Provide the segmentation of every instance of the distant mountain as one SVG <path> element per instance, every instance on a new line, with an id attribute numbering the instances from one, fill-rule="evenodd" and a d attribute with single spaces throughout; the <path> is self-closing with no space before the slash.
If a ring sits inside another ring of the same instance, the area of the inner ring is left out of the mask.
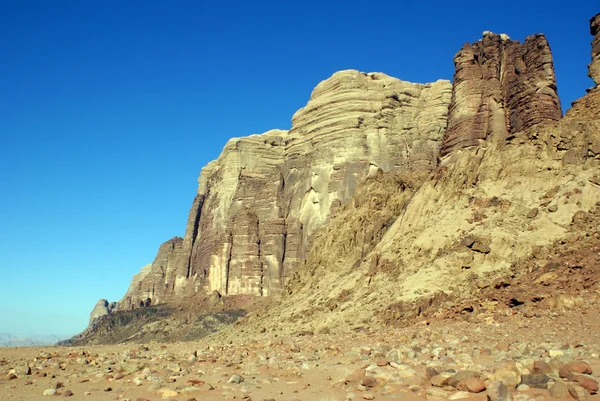
<path id="1" fill-rule="evenodd" d="M 10 347 L 33 346 L 38 346 L 53 345 L 60 341 L 70 337 L 71 336 L 65 335 L 48 335 L 26 336 L 22 336 L 14 335 L 6 333 L 0 333 L 0 347 Z"/>

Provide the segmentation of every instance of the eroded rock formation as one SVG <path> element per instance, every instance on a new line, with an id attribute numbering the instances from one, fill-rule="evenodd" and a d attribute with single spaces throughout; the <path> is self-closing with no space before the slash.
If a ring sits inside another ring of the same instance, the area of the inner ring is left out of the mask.
<path id="1" fill-rule="evenodd" d="M 160 303 L 187 293 L 203 291 L 217 291 L 222 294 L 272 295 L 281 292 L 285 284 L 304 260 L 316 229 L 324 223 L 332 211 L 352 198 L 358 183 L 379 171 L 423 174 L 435 169 L 451 96 L 451 83 L 441 80 L 431 84 L 413 84 L 379 73 L 365 74 L 352 69 L 336 73 L 315 88 L 307 105 L 293 116 L 291 131 L 273 130 L 263 134 L 231 139 L 226 145 L 218 159 L 208 164 L 201 172 L 197 196 L 192 205 L 184 238 L 172 240 L 162 245 L 155 261 L 134 279 L 119 308 L 129 309 L 150 303 Z"/>
<path id="2" fill-rule="evenodd" d="M 589 67 L 589 75 L 594 81 L 596 85 L 600 84 L 600 13 L 594 16 L 590 21 L 590 33 L 595 37 L 592 41 L 592 61 Z"/>
<path id="3" fill-rule="evenodd" d="M 292 128 L 229 140 L 218 159 L 203 167 L 183 238 L 175 238 L 162 245 L 154 262 L 135 276 L 118 309 L 152 307 L 123 313 L 129 319 L 161 309 L 161 303 L 178 310 L 189 305 L 203 310 L 199 297 L 210 303 L 231 301 L 230 308 L 247 295 L 273 295 L 287 289 L 282 297 L 243 323 L 244 331 L 327 331 L 345 326 L 359 331 L 379 315 L 387 322 L 412 320 L 426 309 L 438 317 L 440 303 L 455 309 L 460 300 L 502 287 L 503 277 L 517 278 L 525 270 L 539 273 L 549 265 L 549 254 L 581 240 L 581 223 L 588 216 L 599 215 L 600 189 L 600 91 L 592 90 L 561 117 L 550 50 L 544 35 L 529 36 L 522 45 L 504 35 L 486 33 L 480 42 L 465 45 L 455 56 L 455 84 L 444 81 L 426 85 L 406 83 L 379 73 L 365 74 L 351 70 L 338 72 L 315 88 L 307 105 L 293 116 Z M 592 19 L 593 53 L 590 76 L 598 65 L 598 16 Z M 584 237 L 597 240 L 595 220 Z M 489 307 L 477 302 L 459 313 Z M 239 326 L 231 327 L 229 335 L 238 336 Z M 486 146 L 456 153 L 456 149 Z M 438 157 L 452 153 L 438 165 Z M 108 324 L 115 315 L 99 320 Z"/>
<path id="4" fill-rule="evenodd" d="M 454 57 L 455 69 L 453 91 L 448 117 L 448 124 L 441 151 L 442 156 L 459 149 L 478 145 L 488 139 L 495 138 L 501 140 L 515 133 L 542 123 L 552 123 L 558 121 L 562 114 L 558 96 L 551 52 L 546 38 L 540 34 L 527 37 L 523 44 L 512 40 L 508 36 L 484 32 L 483 39 L 471 45 L 467 43 Z"/>
<path id="5" fill-rule="evenodd" d="M 116 306 L 116 302 L 109 303 L 106 299 L 100 299 L 95 306 L 90 314 L 89 325 L 91 326 L 94 321 L 98 318 L 107 314 L 111 314 Z"/>

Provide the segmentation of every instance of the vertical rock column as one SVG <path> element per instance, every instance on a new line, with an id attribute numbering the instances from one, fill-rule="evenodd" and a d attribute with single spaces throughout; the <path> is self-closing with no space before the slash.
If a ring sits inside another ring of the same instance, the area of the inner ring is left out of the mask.
<path id="1" fill-rule="evenodd" d="M 527 37 L 524 43 L 511 40 L 508 36 L 484 32 L 483 39 L 471 45 L 467 43 L 454 57 L 455 69 L 452 97 L 448 115 L 448 122 L 441 150 L 442 156 L 459 149 L 480 145 L 490 138 L 502 139 L 538 124 L 556 122 L 562 117 L 562 113 L 558 96 L 551 52 L 546 38 L 540 34 Z"/>
<path id="2" fill-rule="evenodd" d="M 600 13 L 594 16 L 590 21 L 590 33 L 595 37 L 592 41 L 592 61 L 589 65 L 589 70 L 588 74 L 594 81 L 598 86 L 600 83 Z"/>

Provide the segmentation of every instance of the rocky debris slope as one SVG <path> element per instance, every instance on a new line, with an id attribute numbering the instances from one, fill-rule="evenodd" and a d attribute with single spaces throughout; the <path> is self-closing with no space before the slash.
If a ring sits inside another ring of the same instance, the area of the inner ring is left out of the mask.
<path id="1" fill-rule="evenodd" d="M 527 37 L 523 43 L 511 40 L 508 36 L 484 32 L 483 39 L 471 45 L 467 43 L 454 57 L 455 71 L 452 98 L 448 118 L 448 124 L 441 151 L 442 156 L 459 149 L 478 145 L 487 140 L 505 140 L 513 134 L 542 123 L 553 123 L 559 120 L 562 114 L 558 96 L 551 52 L 545 36 L 540 34 Z"/>
<path id="2" fill-rule="evenodd" d="M 166 342 L 171 341 L 185 341 L 198 340 L 218 331 L 224 326 L 231 325 L 250 311 L 264 307 L 265 298 L 241 295 L 222 297 L 214 293 L 209 295 L 205 294 L 196 294 L 178 302 L 174 301 L 167 304 L 155 305 L 129 310 L 119 310 L 98 317 L 81 333 L 66 340 L 61 341 L 56 345 L 67 346 L 147 342 L 152 341 Z"/>
<path id="3" fill-rule="evenodd" d="M 593 17 L 590 21 L 590 31 L 594 38 L 592 42 L 592 61 L 589 67 L 589 75 L 594 81 L 598 86 L 600 83 L 600 13 Z"/>
<path id="4" fill-rule="evenodd" d="M 120 310 L 170 301 L 186 294 L 217 291 L 224 295 L 244 294 L 271 295 L 280 293 L 286 283 L 306 257 L 315 232 L 328 218 L 331 212 L 351 199 L 358 183 L 380 171 L 388 172 L 427 173 L 436 167 L 452 86 L 447 80 L 424 85 L 404 82 L 380 73 L 366 74 L 351 70 L 336 73 L 315 88 L 307 105 L 293 116 L 291 131 L 273 130 L 260 135 L 231 139 L 217 160 L 210 163 L 203 169 L 199 179 L 198 193 L 193 204 L 184 238 L 175 238 L 162 245 L 154 262 L 134 279 L 126 295 L 119 303 Z"/>

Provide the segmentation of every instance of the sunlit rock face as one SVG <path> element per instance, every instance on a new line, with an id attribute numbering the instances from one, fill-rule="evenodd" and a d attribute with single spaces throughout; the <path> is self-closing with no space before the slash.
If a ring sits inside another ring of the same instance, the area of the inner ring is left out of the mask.
<path id="1" fill-rule="evenodd" d="M 413 84 L 379 73 L 366 74 L 353 70 L 339 71 L 315 88 L 307 105 L 293 114 L 291 130 L 272 130 L 263 134 L 231 139 L 225 146 L 219 158 L 205 166 L 200 174 L 198 191 L 190 212 L 184 238 L 171 240 L 162 245 L 154 263 L 134 279 L 127 294 L 120 303 L 120 308 L 128 309 L 149 303 L 165 302 L 178 296 L 203 291 L 231 294 L 271 295 L 281 292 L 285 284 L 305 258 L 315 230 L 326 222 L 332 210 L 351 199 L 358 183 L 379 170 L 420 174 L 429 172 L 435 168 L 444 131 L 452 90 L 451 82 L 441 80 L 431 84 Z"/>
<path id="2" fill-rule="evenodd" d="M 458 149 L 476 146 L 491 138 L 502 140 L 515 133 L 539 124 L 557 122 L 562 116 L 560 102 L 558 96 L 551 52 L 545 36 L 540 34 L 527 37 L 523 43 L 511 40 L 508 36 L 484 32 L 482 39 L 472 45 L 468 43 L 454 57 L 455 68 L 453 92 L 448 118 L 448 124 L 441 151 L 442 156 Z"/>
<path id="3" fill-rule="evenodd" d="M 111 314 L 116 305 L 116 302 L 109 303 L 106 299 L 100 299 L 95 306 L 90 314 L 89 325 L 91 326 L 96 319 L 107 314 Z"/>
<path id="4" fill-rule="evenodd" d="M 593 17 L 590 21 L 590 32 L 594 37 L 592 41 L 592 61 L 589 67 L 589 75 L 594 81 L 598 86 L 600 83 L 600 13 Z"/>

